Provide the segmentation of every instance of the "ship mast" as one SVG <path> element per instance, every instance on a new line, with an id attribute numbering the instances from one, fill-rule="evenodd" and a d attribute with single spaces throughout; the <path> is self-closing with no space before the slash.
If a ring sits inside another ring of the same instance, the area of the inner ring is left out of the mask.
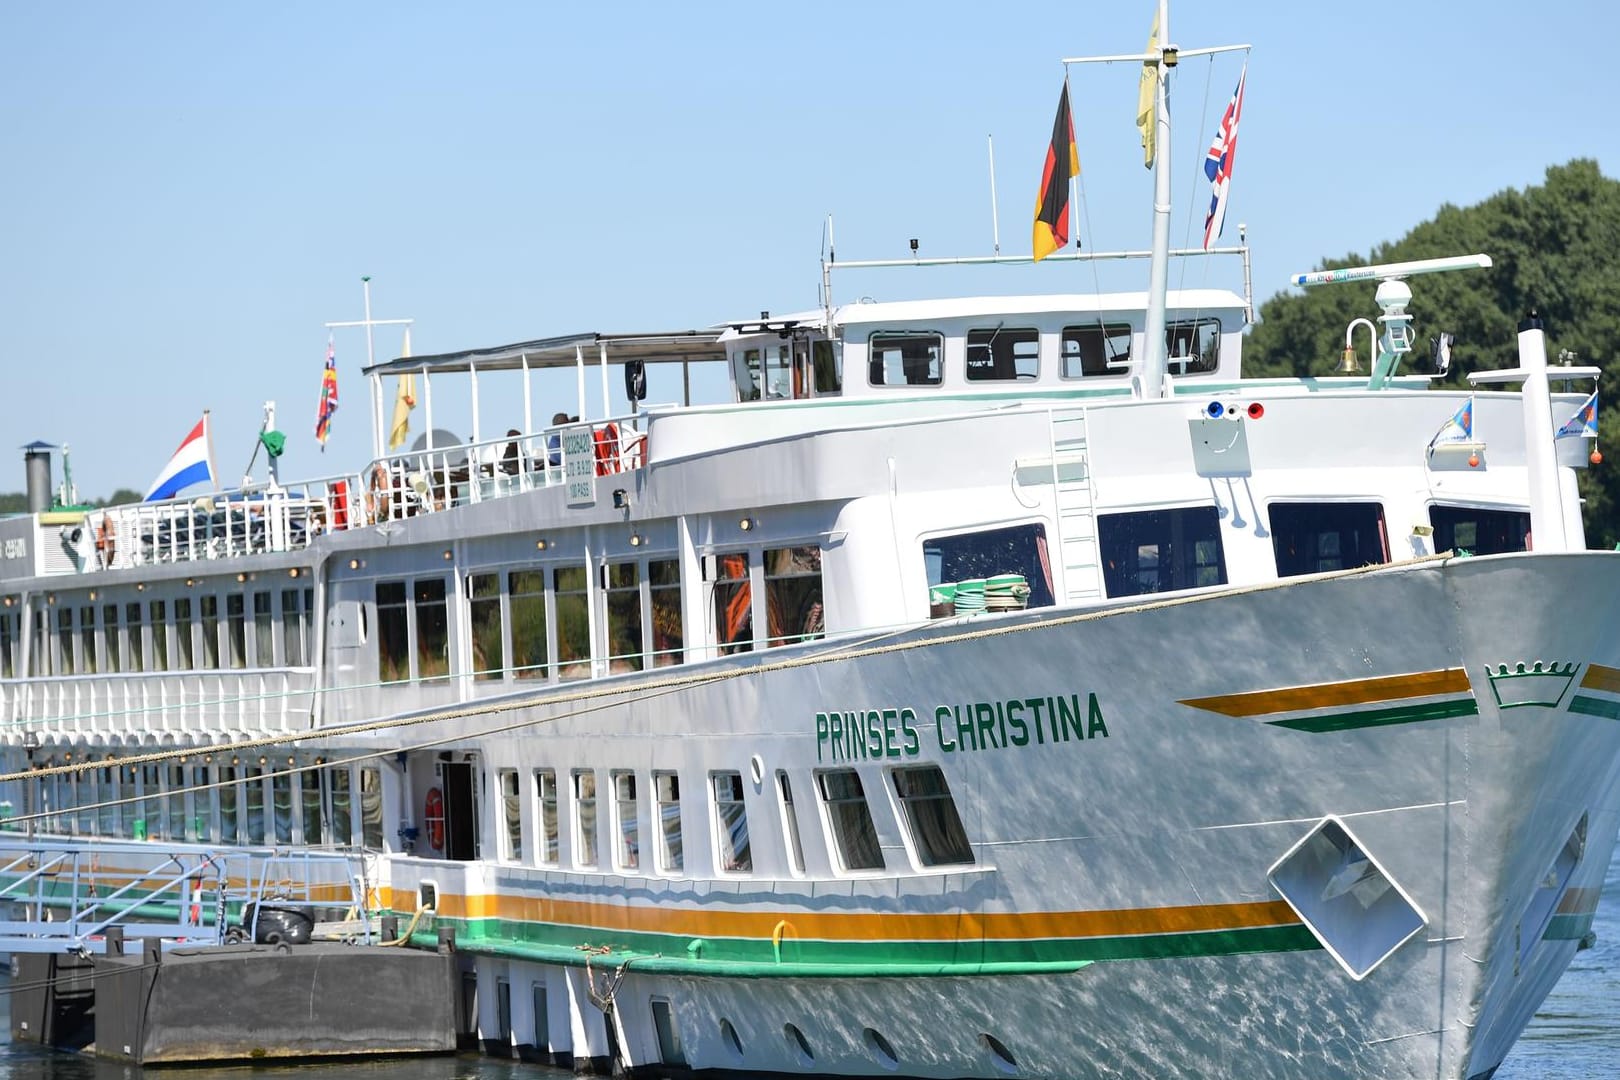
<path id="1" fill-rule="evenodd" d="M 1221 46 L 1181 50 L 1170 39 L 1167 0 L 1158 0 L 1156 34 L 1145 53 L 1137 54 L 1064 58 L 1063 64 L 1133 61 L 1153 69 L 1155 150 L 1152 162 L 1154 177 L 1153 222 L 1148 301 L 1145 320 L 1142 358 L 1137 377 L 1137 392 L 1144 398 L 1168 397 L 1166 343 L 1165 337 L 1171 203 L 1170 167 L 1171 127 L 1167 103 L 1166 74 L 1182 58 L 1251 49 L 1249 44 Z"/>

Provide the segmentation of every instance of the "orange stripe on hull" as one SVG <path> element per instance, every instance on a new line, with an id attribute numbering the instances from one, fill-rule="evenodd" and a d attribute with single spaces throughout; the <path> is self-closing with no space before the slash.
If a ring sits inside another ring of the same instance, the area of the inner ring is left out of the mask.
<path id="1" fill-rule="evenodd" d="M 1580 684 L 1582 688 L 1591 689 L 1606 692 L 1620 694 L 1620 670 L 1593 663 L 1589 665 L 1587 671 Z"/>
<path id="2" fill-rule="evenodd" d="M 1465 671 L 1461 667 L 1415 673 L 1182 700 L 1180 704 L 1233 717 L 1252 717 L 1287 712 L 1365 704 L 1409 698 L 1468 692 L 1471 688 Z"/>

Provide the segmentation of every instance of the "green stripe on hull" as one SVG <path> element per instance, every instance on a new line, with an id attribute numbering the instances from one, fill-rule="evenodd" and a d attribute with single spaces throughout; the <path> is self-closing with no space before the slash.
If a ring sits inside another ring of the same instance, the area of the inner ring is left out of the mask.
<path id="1" fill-rule="evenodd" d="M 674 974 L 746 977 L 872 977 L 906 975 L 1029 974 L 1076 970 L 1092 962 L 1220 956 L 1320 949 L 1320 945 L 1303 925 L 1182 933 L 1089 938 L 958 942 L 900 941 L 826 941 L 785 938 L 779 945 L 767 939 L 692 938 L 641 932 L 615 931 L 495 919 L 462 920 L 438 917 L 434 930 L 413 934 L 413 944 L 434 945 L 437 927 L 452 926 L 457 930 L 457 947 L 466 951 L 574 966 L 619 964 L 631 959 L 637 970 Z M 610 949 L 606 954 L 588 955 L 582 948 Z"/>
<path id="2" fill-rule="evenodd" d="M 1543 936 L 1543 940 L 1580 940 L 1591 930 L 1595 917 L 1594 913 L 1556 915 L 1551 919 Z"/>
<path id="3" fill-rule="evenodd" d="M 1478 713 L 1477 704 L 1471 697 L 1407 706 L 1268 721 L 1269 725 L 1312 733 L 1329 733 L 1355 729 L 1394 725 L 1474 715 Z"/>
<path id="4" fill-rule="evenodd" d="M 1568 707 L 1568 712 L 1612 719 L 1620 719 L 1620 701 L 1609 700 L 1577 695 L 1571 701 Z"/>

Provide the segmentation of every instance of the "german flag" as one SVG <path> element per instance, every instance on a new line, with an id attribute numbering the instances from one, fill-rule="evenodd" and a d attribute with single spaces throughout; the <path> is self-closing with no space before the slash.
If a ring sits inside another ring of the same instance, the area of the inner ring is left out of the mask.
<path id="1" fill-rule="evenodd" d="M 1074 137 L 1067 79 L 1065 79 L 1054 124 L 1052 139 L 1046 157 L 1033 228 L 1033 255 L 1036 262 L 1065 246 L 1069 239 L 1069 191 L 1071 179 L 1079 173 L 1080 169 Z"/>

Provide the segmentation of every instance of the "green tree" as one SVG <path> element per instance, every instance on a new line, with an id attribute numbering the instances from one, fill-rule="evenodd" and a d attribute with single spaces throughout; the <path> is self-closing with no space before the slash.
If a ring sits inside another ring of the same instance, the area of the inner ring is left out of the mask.
<path id="1" fill-rule="evenodd" d="M 1420 343 L 1444 329 L 1457 335 L 1451 383 L 1462 384 L 1464 371 L 1517 365 L 1517 324 L 1528 311 L 1537 310 L 1547 326 L 1549 352 L 1555 363 L 1561 349 L 1577 355 L 1576 363 L 1601 367 L 1600 400 L 1620 403 L 1620 182 L 1602 176 L 1596 161 L 1580 159 L 1548 169 L 1543 185 L 1499 193 L 1472 207 L 1442 206 L 1435 216 L 1393 243 L 1378 245 L 1366 254 L 1323 259 L 1322 269 L 1484 252 L 1494 259 L 1491 269 L 1423 277 L 1411 307 Z M 1260 306 L 1261 319 L 1245 346 L 1245 366 L 1250 375 L 1325 375 L 1335 370 L 1349 320 L 1371 314 L 1370 288 L 1348 285 L 1314 289 L 1298 295 L 1279 294 Z M 1588 544 L 1607 548 L 1620 540 L 1620 458 L 1581 473 Z M 1600 446 L 1620 449 L 1620 409 L 1600 409 Z"/>

